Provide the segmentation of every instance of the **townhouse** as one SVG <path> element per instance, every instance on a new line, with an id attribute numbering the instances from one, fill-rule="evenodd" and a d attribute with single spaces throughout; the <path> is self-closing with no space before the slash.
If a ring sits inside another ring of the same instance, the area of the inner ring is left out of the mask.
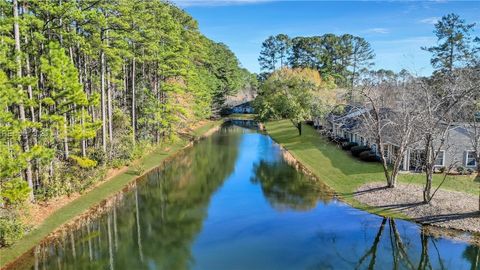
<path id="1" fill-rule="evenodd" d="M 434 166 L 438 169 L 444 168 L 455 169 L 459 167 L 475 170 L 477 166 L 475 158 L 475 153 L 472 148 L 471 140 L 473 133 L 460 122 L 449 125 L 445 142 L 441 149 Z M 375 140 L 367 134 L 364 120 L 367 109 L 360 107 L 347 106 L 342 114 L 330 114 L 323 123 L 324 129 L 328 131 L 328 135 L 338 140 L 369 146 L 378 156 L 378 147 L 375 143 Z M 419 142 L 409 147 L 402 160 L 401 170 L 406 171 L 422 171 L 425 158 L 424 146 L 420 140 Z M 400 148 L 393 137 L 386 136 L 384 145 L 385 149 L 385 157 L 389 163 L 393 162 L 394 153 Z M 435 148 L 438 148 L 439 142 L 434 142 Z"/>

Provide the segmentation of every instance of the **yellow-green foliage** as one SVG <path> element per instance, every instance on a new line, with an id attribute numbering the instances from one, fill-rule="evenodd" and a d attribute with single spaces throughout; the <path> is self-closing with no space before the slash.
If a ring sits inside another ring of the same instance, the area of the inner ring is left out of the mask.
<path id="1" fill-rule="evenodd" d="M 13 206 L 18 206 L 24 203 L 28 198 L 29 194 L 31 190 L 27 183 L 20 178 L 15 178 L 3 183 L 1 187 L 0 194 L 0 201 L 8 205 Z"/>
<path id="2" fill-rule="evenodd" d="M 297 123 L 314 117 L 321 116 L 332 109 L 338 103 L 337 96 L 337 92 L 332 78 L 322 78 L 321 74 L 316 70 L 305 68 L 297 68 L 293 69 L 287 68 L 283 68 L 272 73 L 268 79 L 264 82 L 254 103 L 254 106 L 261 120 L 287 118 Z"/>
<path id="3" fill-rule="evenodd" d="M 12 244 L 23 236 L 25 231 L 24 225 L 17 219 L 13 217 L 4 217 L 0 218 L 0 247 L 8 246 Z"/>
<path id="4" fill-rule="evenodd" d="M 93 168 L 97 166 L 97 161 L 84 157 L 79 157 L 75 155 L 71 155 L 70 158 L 75 164 L 76 165 L 80 167 L 80 168 L 87 169 Z"/>

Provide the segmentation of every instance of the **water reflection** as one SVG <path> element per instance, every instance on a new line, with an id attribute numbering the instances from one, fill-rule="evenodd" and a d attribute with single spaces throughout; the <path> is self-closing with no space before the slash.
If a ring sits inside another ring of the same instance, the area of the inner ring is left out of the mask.
<path id="1" fill-rule="evenodd" d="M 279 209 L 289 208 L 299 210 L 308 210 L 314 208 L 318 201 L 327 202 L 333 199 L 333 195 L 325 189 L 321 190 L 317 184 L 308 176 L 304 174 L 298 173 L 296 169 L 289 165 L 282 159 L 278 159 L 273 162 L 269 161 L 261 160 L 258 164 L 254 165 L 254 175 L 250 181 L 255 184 L 260 184 L 264 195 L 273 207 Z"/>
<path id="2" fill-rule="evenodd" d="M 480 269 L 480 248 L 479 246 L 471 245 L 467 247 L 463 253 L 463 257 L 470 262 L 471 266 L 470 270 L 476 270 Z"/>
<path id="3" fill-rule="evenodd" d="M 380 243 L 386 227 L 388 226 L 388 231 L 384 233 L 389 235 L 384 237 L 388 237 L 387 242 L 390 242 L 392 269 L 433 269 L 430 261 L 428 249 L 429 242 L 429 238 L 422 229 L 420 236 L 421 240 L 421 255 L 418 267 L 415 267 L 409 255 L 409 243 L 405 244 L 398 230 L 394 219 L 387 218 L 383 218 L 379 228 L 371 245 L 364 255 L 360 257 L 356 266 L 355 269 L 359 269 L 363 266 L 367 269 L 375 269 L 378 249 Z M 440 258 L 439 256 L 440 269 L 444 269 Z"/>
<path id="4" fill-rule="evenodd" d="M 42 248 L 34 265 L 35 269 L 187 269 L 193 260 L 190 248 L 192 242 L 201 229 L 211 195 L 223 182 L 233 169 L 237 153 L 237 147 L 217 147 L 221 145 L 236 145 L 241 134 L 229 134 L 227 127 L 222 132 L 177 157 L 163 169 L 156 170 L 148 175 L 134 190 L 116 203 L 110 211 L 100 218 L 88 222 L 78 230 L 64 235 L 53 244 Z"/>
<path id="5" fill-rule="evenodd" d="M 21 264 L 16 265 L 20 269 L 276 269 L 462 269 L 479 270 L 479 247 L 432 236 L 426 228 L 421 228 L 412 223 L 374 216 L 334 200 L 329 192 L 295 169 L 283 160 L 280 148 L 267 136 L 257 133 L 254 125 L 250 123 L 248 129 L 226 124 L 219 132 L 178 156 L 164 167 L 149 174 L 132 190 L 119 195 L 103 214 L 89 219 L 77 229 L 64 232 L 54 242 L 40 246 Z"/>

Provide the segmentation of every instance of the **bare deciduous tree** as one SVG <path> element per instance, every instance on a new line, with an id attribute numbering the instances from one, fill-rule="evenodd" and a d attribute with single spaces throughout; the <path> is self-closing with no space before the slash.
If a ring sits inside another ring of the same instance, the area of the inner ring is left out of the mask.
<path id="1" fill-rule="evenodd" d="M 480 67 L 479 67 L 468 70 L 470 71 L 465 76 L 472 88 L 476 89 L 466 98 L 466 104 L 465 108 L 462 112 L 463 127 L 468 131 L 470 140 L 470 146 L 472 151 L 475 158 L 476 167 L 477 171 L 477 175 L 475 181 L 480 181 L 480 77 L 477 75 L 480 74 Z M 479 187 L 479 212 L 480 210 L 480 185 Z"/>
<path id="2" fill-rule="evenodd" d="M 416 91 L 415 80 L 408 83 L 387 82 L 383 81 L 379 82 L 370 81 L 365 83 L 361 91 L 365 101 L 363 105 L 367 108 L 364 118 L 364 123 L 363 127 L 367 133 L 373 138 L 377 146 L 387 183 L 387 187 L 395 187 L 398 174 L 405 159 L 406 154 L 410 146 L 417 142 L 415 133 L 419 128 L 421 124 L 420 120 L 421 116 L 418 112 L 419 105 L 414 93 Z M 387 160 L 387 153 L 386 144 L 394 145 L 395 151 L 390 152 L 391 170 L 389 168 L 389 160 Z"/>
<path id="3" fill-rule="evenodd" d="M 422 129 L 418 131 L 423 139 L 424 152 L 425 156 L 424 165 L 426 180 L 423 195 L 424 202 L 429 203 L 432 199 L 432 180 L 436 162 L 442 150 L 447 144 L 450 131 L 455 121 L 459 119 L 460 113 L 464 108 L 469 96 L 475 91 L 475 85 L 471 79 L 471 75 L 469 71 L 461 70 L 448 75 L 438 75 L 428 80 L 423 80 L 419 85 L 417 99 L 421 101 L 423 105 L 420 110 Z"/>

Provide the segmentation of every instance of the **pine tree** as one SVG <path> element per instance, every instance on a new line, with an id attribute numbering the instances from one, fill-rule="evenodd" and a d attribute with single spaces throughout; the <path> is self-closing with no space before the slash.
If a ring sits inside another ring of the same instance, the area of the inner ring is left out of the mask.
<path id="1" fill-rule="evenodd" d="M 31 196 L 52 197 L 77 191 L 98 179 L 99 172 L 111 166 L 125 164 L 133 158 L 135 149 L 151 143 L 159 143 L 198 120 L 206 118 L 221 110 L 225 98 L 243 86 L 247 76 L 233 53 L 224 45 L 213 42 L 199 32 L 197 22 L 189 15 L 174 5 L 160 1 L 128 1 L 124 0 L 102 1 L 12 1 L 0 0 L 0 106 L 0 133 L 9 135 L 0 138 L 0 185 L 29 192 Z M 6 203 L 9 195 L 1 195 Z"/>
<path id="2" fill-rule="evenodd" d="M 438 40 L 439 45 L 430 47 L 422 47 L 422 49 L 432 53 L 431 63 L 435 69 L 441 72 L 446 72 L 450 73 L 457 67 L 462 66 L 469 62 L 472 58 L 471 38 L 470 36 L 476 23 L 468 24 L 456 14 L 452 13 L 442 17 L 435 25 L 435 28 L 434 32 Z"/>

